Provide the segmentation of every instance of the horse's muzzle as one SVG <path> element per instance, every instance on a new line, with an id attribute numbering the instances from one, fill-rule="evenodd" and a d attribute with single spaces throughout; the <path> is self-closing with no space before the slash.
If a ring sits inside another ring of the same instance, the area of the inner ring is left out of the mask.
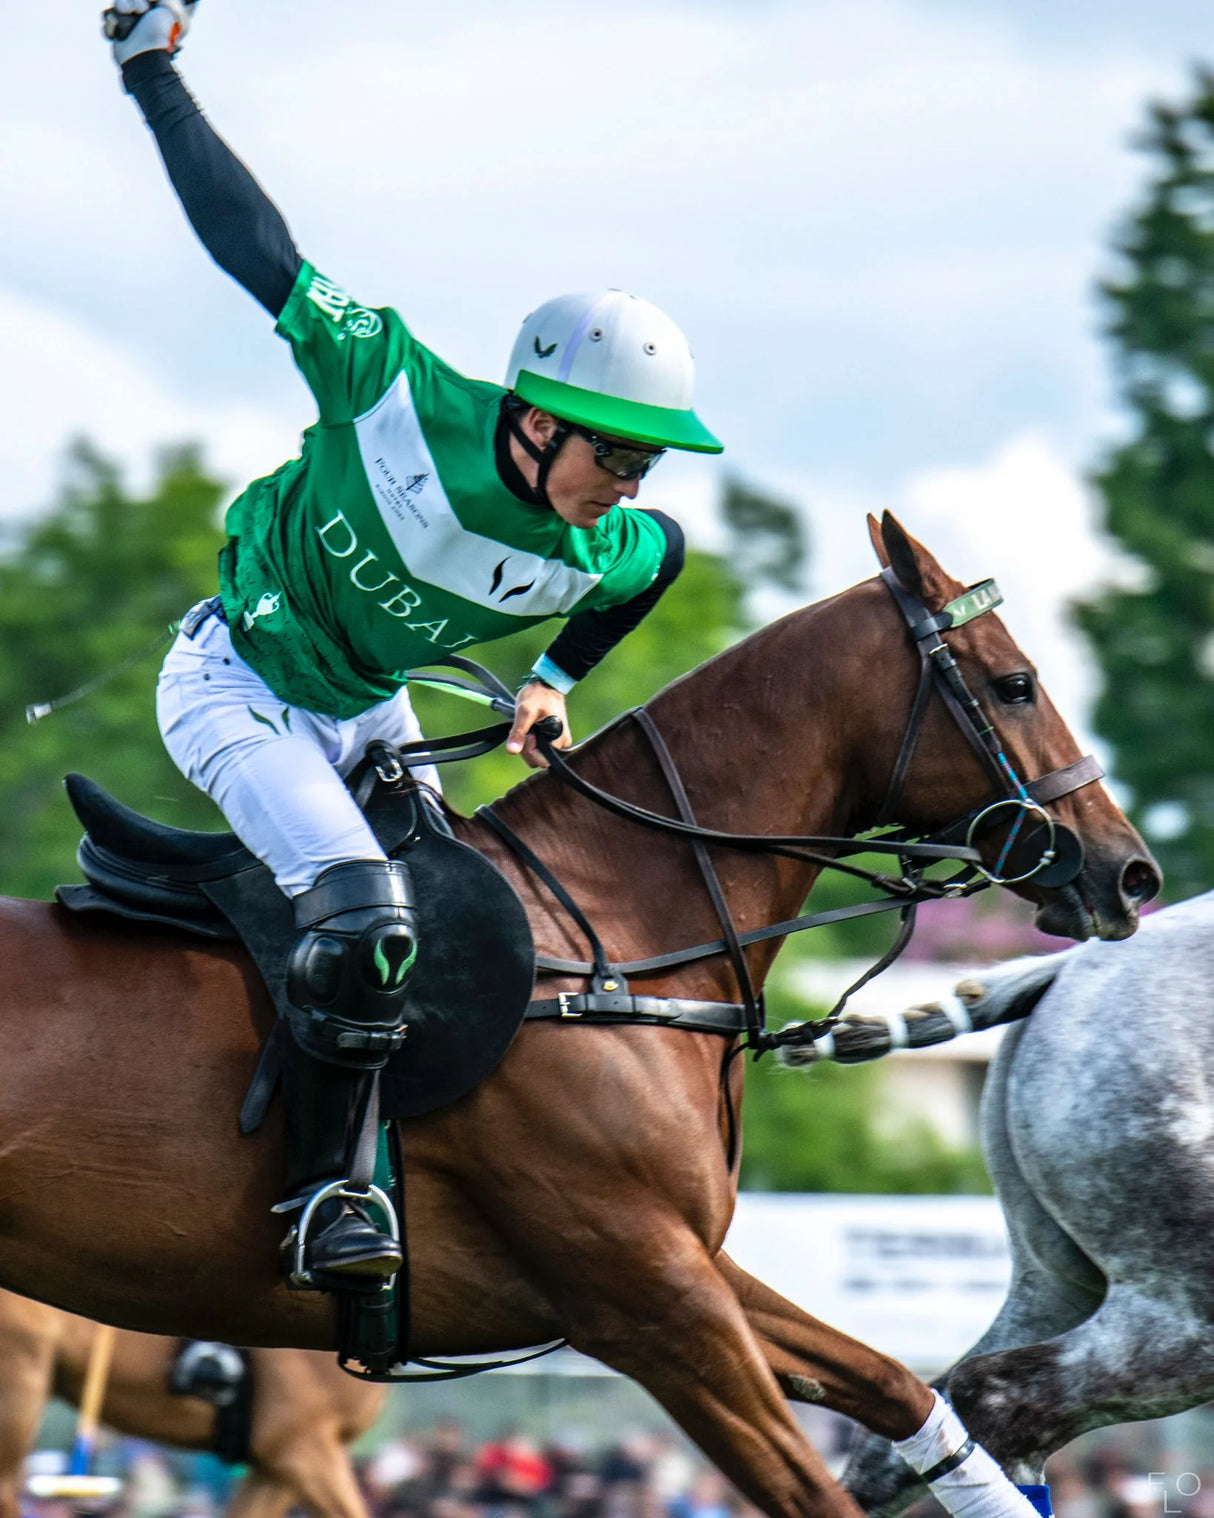
<path id="1" fill-rule="evenodd" d="M 1090 856 L 1081 873 L 1070 883 L 1056 890 L 1042 891 L 1034 921 L 1041 932 L 1082 941 L 1094 937 L 1107 941 L 1124 939 L 1132 935 L 1138 926 L 1141 907 L 1156 897 L 1162 887 L 1162 873 L 1150 855 L 1136 854 L 1127 859 L 1111 860 Z"/>

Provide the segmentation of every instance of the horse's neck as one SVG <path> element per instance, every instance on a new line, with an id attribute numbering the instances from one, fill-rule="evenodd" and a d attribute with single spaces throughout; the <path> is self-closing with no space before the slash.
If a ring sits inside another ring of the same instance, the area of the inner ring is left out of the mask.
<path id="1" fill-rule="evenodd" d="M 785 618 L 666 688 L 647 707 L 677 767 L 698 822 L 719 830 L 752 833 L 839 833 L 857 804 L 847 760 L 854 740 L 850 716 L 864 704 L 839 667 L 846 654 L 829 601 Z M 615 960 L 643 958 L 722 936 L 690 844 L 613 817 L 548 776 L 527 781 L 496 805 L 500 815 L 522 836 L 582 906 Z M 734 920 L 742 930 L 795 916 L 816 875 L 814 867 L 792 860 L 716 848 L 711 852 Z M 622 718 L 583 747 L 575 763 L 586 778 L 612 793 L 667 815 L 678 813 L 648 740 L 635 720 Z M 581 936 L 547 894 L 536 891 L 530 899 L 540 949 L 565 957 L 586 957 Z M 727 965 L 719 957 L 664 978 L 678 981 L 681 995 L 736 995 Z M 761 980 L 776 950 L 751 950 L 751 966 Z"/>

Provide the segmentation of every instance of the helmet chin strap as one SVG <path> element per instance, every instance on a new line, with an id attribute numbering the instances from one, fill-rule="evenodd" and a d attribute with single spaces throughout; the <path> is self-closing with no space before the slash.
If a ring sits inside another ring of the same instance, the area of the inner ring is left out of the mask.
<path id="1" fill-rule="evenodd" d="M 511 406 L 507 411 L 507 420 L 510 431 L 524 450 L 539 466 L 535 484 L 531 487 L 536 504 L 552 508 L 552 503 L 547 491 L 547 481 L 553 464 L 571 429 L 567 423 L 558 420 L 552 435 L 543 449 L 539 448 L 524 431 L 514 410 Z"/>

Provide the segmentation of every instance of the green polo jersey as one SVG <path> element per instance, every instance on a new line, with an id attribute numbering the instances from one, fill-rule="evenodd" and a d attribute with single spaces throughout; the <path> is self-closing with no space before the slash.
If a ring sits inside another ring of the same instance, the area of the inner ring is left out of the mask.
<path id="1" fill-rule="evenodd" d="M 502 637 L 551 617 L 623 603 L 648 587 L 658 571 L 666 546 L 662 531 L 648 514 L 616 505 L 592 530 L 570 526 L 549 507 L 526 503 L 507 489 L 496 470 L 495 439 L 503 388 L 460 376 L 417 341 L 394 310 L 358 307 L 346 293 L 305 263 L 277 324 L 317 402 L 320 419 L 304 433 L 301 456 L 249 486 L 228 510 L 220 570 L 222 600 L 236 650 L 285 702 L 341 718 L 353 716 L 398 691 L 408 672 L 450 651 Z"/>

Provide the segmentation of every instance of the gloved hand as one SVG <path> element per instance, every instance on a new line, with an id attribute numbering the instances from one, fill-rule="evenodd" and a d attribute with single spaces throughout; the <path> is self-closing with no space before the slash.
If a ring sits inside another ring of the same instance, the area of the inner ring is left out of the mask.
<path id="1" fill-rule="evenodd" d="M 555 740 L 555 748 L 568 748 L 572 742 L 566 710 L 565 696 L 548 685 L 537 677 L 533 677 L 522 686 L 516 698 L 515 715 L 511 731 L 507 738 L 505 750 L 509 753 L 521 753 L 525 763 L 532 768 L 547 768 L 548 764 L 530 731 L 533 725 L 546 717 L 557 717 L 562 729 L 560 736 Z"/>
<path id="2" fill-rule="evenodd" d="M 188 29 L 197 0 L 115 0 L 102 16 L 104 35 L 112 40 L 115 62 L 120 66 L 139 53 L 155 50 L 165 50 L 172 56 L 179 50 Z"/>

